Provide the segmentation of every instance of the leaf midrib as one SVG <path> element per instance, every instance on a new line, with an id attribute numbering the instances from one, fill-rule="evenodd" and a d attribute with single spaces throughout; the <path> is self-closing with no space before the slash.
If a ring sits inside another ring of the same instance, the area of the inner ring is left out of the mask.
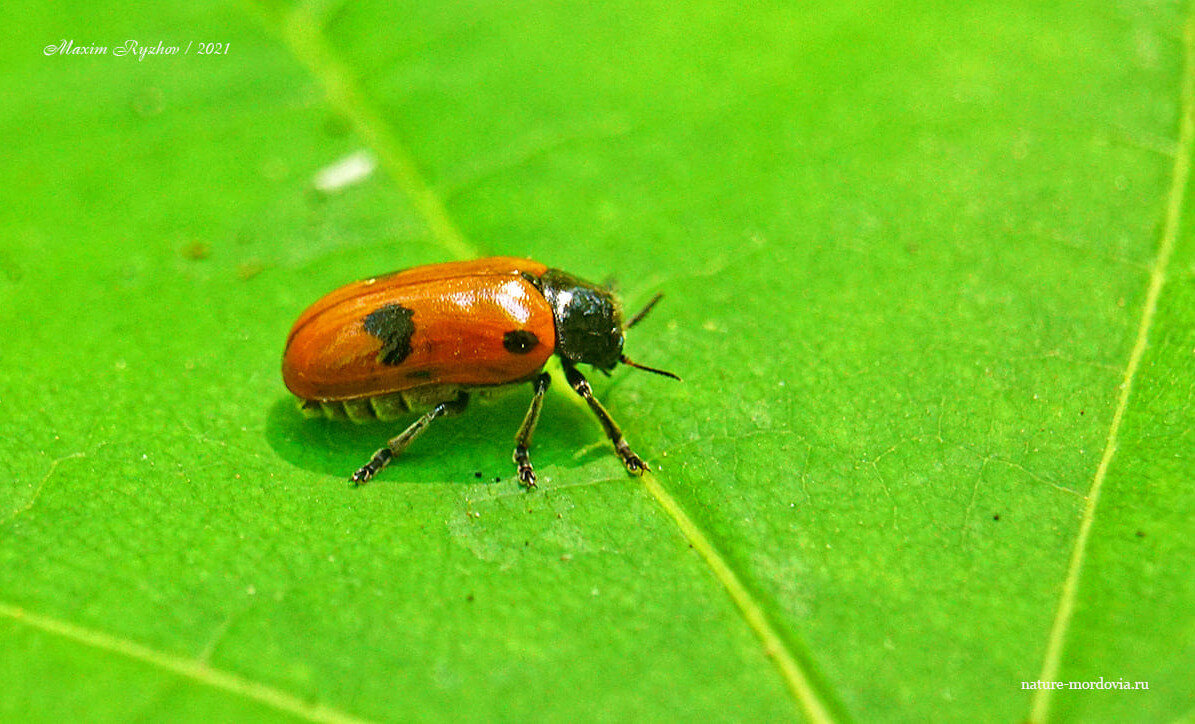
<path id="1" fill-rule="evenodd" d="M 466 238 L 452 220 L 441 198 L 422 176 L 412 156 L 402 145 L 354 84 L 349 73 L 324 41 L 320 19 L 300 7 L 278 19 L 276 29 L 288 48 L 320 83 L 331 105 L 348 119 L 361 139 L 377 153 L 381 162 L 427 223 L 433 239 L 453 258 L 463 259 L 483 256 L 483 252 Z M 732 600 L 763 647 L 765 656 L 773 661 L 786 685 L 807 718 L 815 722 L 833 722 L 824 697 L 817 692 L 807 671 L 728 560 L 652 473 L 643 476 L 643 487 L 697 552 Z M 578 398 L 570 395 L 572 402 L 582 408 L 587 406 Z"/>

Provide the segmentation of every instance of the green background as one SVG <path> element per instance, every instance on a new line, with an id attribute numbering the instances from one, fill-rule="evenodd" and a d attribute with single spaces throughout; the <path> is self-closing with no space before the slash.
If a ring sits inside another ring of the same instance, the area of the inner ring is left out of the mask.
<path id="1" fill-rule="evenodd" d="M 0 668 L 0 719 L 523 719 L 1170 720 L 1195 710 L 1194 526 L 1195 231 L 1186 210 L 1192 149 L 1188 9 L 1169 2 L 964 3 L 374 2 L 312 5 L 12 2 L 0 47 Z M 350 490 L 345 479 L 395 428 L 302 420 L 279 380 L 281 345 L 296 315 L 321 294 L 350 280 L 416 264 L 492 254 L 526 255 L 598 281 L 614 276 L 630 308 L 663 291 L 666 299 L 627 339 L 632 358 L 680 373 L 683 384 L 625 369 L 594 387 L 656 476 L 627 478 L 593 420 L 557 377 L 535 442 L 541 489 L 520 492 L 508 456 L 530 390 L 436 426 L 374 484 Z M 230 42 L 227 56 L 46 56 L 45 45 L 121 45 L 130 38 L 147 45 Z M 326 194 L 313 188 L 315 173 L 364 148 L 380 162 L 368 179 Z M 1149 691 L 1064 691 L 1036 699 L 1022 684 L 1041 678 L 1148 681 Z"/>

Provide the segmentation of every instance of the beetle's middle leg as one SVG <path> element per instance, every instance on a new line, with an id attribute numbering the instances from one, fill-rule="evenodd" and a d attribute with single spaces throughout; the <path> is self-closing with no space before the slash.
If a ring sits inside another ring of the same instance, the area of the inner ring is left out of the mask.
<path id="1" fill-rule="evenodd" d="M 624 438 L 620 429 L 597 399 L 593 395 L 589 382 L 574 365 L 566 361 L 563 365 L 567 381 L 570 385 L 587 403 L 603 427 L 615 450 L 629 473 L 638 475 L 645 471 L 650 469 L 642 459 L 632 451 Z"/>
<path id="2" fill-rule="evenodd" d="M 517 466 L 517 472 L 520 484 L 529 489 L 536 486 L 536 477 L 529 456 L 528 449 L 540 415 L 544 396 L 550 384 L 551 379 L 549 373 L 543 372 L 532 383 L 534 394 L 528 411 L 516 435 L 516 447 L 512 457 Z"/>
<path id="3" fill-rule="evenodd" d="M 378 450 L 367 463 L 355 472 L 351 479 L 356 486 L 368 481 L 389 464 L 393 458 L 400 454 L 418 437 L 423 433 L 433 420 L 445 414 L 459 414 L 466 409 L 469 397 L 467 393 L 461 392 L 455 400 L 439 403 L 409 426 L 401 433 L 388 441 L 387 446 Z"/>

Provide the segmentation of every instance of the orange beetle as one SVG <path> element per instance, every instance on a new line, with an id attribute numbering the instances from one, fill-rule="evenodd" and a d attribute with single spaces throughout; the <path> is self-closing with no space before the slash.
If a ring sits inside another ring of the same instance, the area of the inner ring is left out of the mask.
<path id="1" fill-rule="evenodd" d="M 589 383 L 575 366 L 583 362 L 607 373 L 619 363 L 678 379 L 674 374 L 634 363 L 622 354 L 624 331 L 638 323 L 658 301 L 660 294 L 624 326 L 619 303 L 610 291 L 535 261 L 503 256 L 478 260 L 427 265 L 352 283 L 321 298 L 299 316 L 288 337 L 282 364 L 283 380 L 308 415 L 362 422 L 375 419 L 392 420 L 416 408 L 431 408 L 353 473 L 352 481 L 358 485 L 372 478 L 440 416 L 463 412 L 473 391 L 530 381 L 534 391 L 531 405 L 517 433 L 514 460 L 521 485 L 534 488 L 536 477 L 527 452 L 551 378 L 542 368 L 553 354 L 559 356 L 569 385 L 589 404 L 628 471 L 639 475 L 648 466 L 630 448 L 617 425 L 593 395 Z"/>

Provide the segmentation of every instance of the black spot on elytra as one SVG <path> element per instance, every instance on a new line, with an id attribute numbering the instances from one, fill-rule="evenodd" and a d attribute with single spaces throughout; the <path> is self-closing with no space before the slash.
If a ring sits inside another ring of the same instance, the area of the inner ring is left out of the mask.
<path id="1" fill-rule="evenodd" d="M 411 352 L 411 338 L 415 330 L 415 326 L 412 320 L 413 310 L 406 308 L 399 304 L 390 304 L 379 308 L 364 318 L 364 330 L 383 342 L 378 358 L 381 363 L 388 365 L 399 365 Z"/>
<path id="2" fill-rule="evenodd" d="M 434 370 L 428 369 L 423 369 L 419 370 L 414 370 L 407 373 L 407 378 L 412 379 L 425 380 L 432 379 L 436 373 Z"/>
<path id="3" fill-rule="evenodd" d="M 525 354 L 529 352 L 537 346 L 539 342 L 535 334 L 526 330 L 512 330 L 504 334 L 503 341 L 503 345 L 506 350 L 515 354 Z"/>

